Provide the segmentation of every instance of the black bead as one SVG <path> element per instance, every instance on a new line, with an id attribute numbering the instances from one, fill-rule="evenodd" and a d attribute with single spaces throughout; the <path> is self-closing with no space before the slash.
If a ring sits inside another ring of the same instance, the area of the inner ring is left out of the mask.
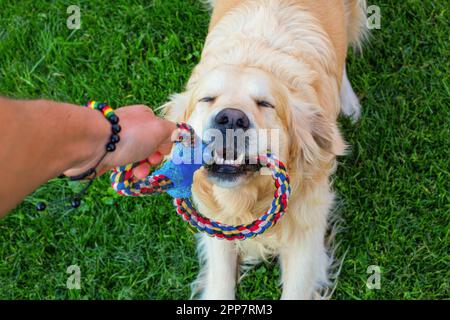
<path id="1" fill-rule="evenodd" d="M 113 124 L 112 126 L 112 130 L 113 134 L 116 134 L 120 132 L 121 130 L 121 129 L 120 125 L 116 124 Z"/>
<path id="2" fill-rule="evenodd" d="M 112 115 L 108 118 L 108 119 L 111 124 L 117 124 L 119 122 L 119 118 L 114 114 Z"/>
<path id="3" fill-rule="evenodd" d="M 116 147 L 114 143 L 108 143 L 106 146 L 106 150 L 109 152 L 111 152 L 115 151 Z"/>
<path id="4" fill-rule="evenodd" d="M 80 206 L 81 202 L 82 201 L 78 198 L 73 198 L 71 202 L 71 207 L 74 208 L 78 208 Z"/>
<path id="5" fill-rule="evenodd" d="M 118 136 L 119 135 L 113 134 L 110 139 L 110 142 L 115 144 L 119 142 L 120 141 L 120 137 Z"/>
<path id="6" fill-rule="evenodd" d="M 40 202 L 36 204 L 36 210 L 39 211 L 44 211 L 46 208 L 46 204 L 42 202 Z"/>

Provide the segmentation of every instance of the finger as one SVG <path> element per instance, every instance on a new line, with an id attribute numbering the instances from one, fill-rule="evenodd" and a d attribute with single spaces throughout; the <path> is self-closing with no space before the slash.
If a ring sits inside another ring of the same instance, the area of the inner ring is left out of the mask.
<path id="1" fill-rule="evenodd" d="M 172 149 L 173 145 L 173 143 L 165 143 L 161 145 L 160 145 L 158 149 L 158 152 L 163 155 L 166 155 L 170 153 Z"/>
<path id="2" fill-rule="evenodd" d="M 164 157 L 163 156 L 159 151 L 157 151 L 148 158 L 149 163 L 154 166 L 160 164 L 162 161 Z"/>
<path id="3" fill-rule="evenodd" d="M 179 141 L 180 137 L 180 130 L 178 129 L 176 129 L 171 132 L 171 136 L 170 138 L 172 142 L 176 142 Z"/>
<path id="4" fill-rule="evenodd" d="M 133 169 L 133 174 L 136 178 L 141 180 L 145 178 L 149 175 L 150 171 L 150 164 L 146 162 L 141 164 L 140 165 Z"/>

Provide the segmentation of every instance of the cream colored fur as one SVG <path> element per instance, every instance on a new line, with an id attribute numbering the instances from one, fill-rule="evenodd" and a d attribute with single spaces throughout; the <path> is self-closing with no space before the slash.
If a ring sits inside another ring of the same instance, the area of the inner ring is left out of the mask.
<path id="1" fill-rule="evenodd" d="M 292 194 L 286 215 L 275 227 L 258 237 L 241 242 L 220 241 L 203 235 L 199 236 L 199 251 L 202 271 L 194 285 L 194 293 L 205 299 L 234 299 L 239 263 L 258 261 L 278 256 L 282 272 L 283 299 L 310 299 L 316 297 L 330 285 L 329 276 L 332 259 L 325 244 L 325 236 L 334 200 L 330 178 L 336 167 L 336 156 L 344 154 L 346 146 L 339 132 L 336 120 L 340 111 L 353 116 L 359 116 L 359 102 L 351 87 L 345 72 L 345 61 L 348 43 L 359 44 L 364 35 L 365 1 L 339 0 L 217 0 L 210 2 L 214 7 L 210 29 L 200 61 L 192 73 L 185 92 L 174 96 L 164 107 L 167 118 L 177 121 L 187 121 L 200 133 L 209 115 L 228 106 L 238 106 L 253 119 L 257 128 L 279 130 L 281 144 L 279 157 L 287 163 L 292 184 Z M 193 190 L 195 203 L 203 214 L 229 224 L 248 223 L 264 212 L 272 200 L 274 188 L 270 176 L 255 175 L 244 182 L 231 188 L 225 188 L 211 183 L 203 169 L 196 173 Z M 275 111 L 258 109 L 252 101 L 255 88 L 276 103 Z M 219 96 L 213 104 L 198 103 L 202 95 L 212 90 Z"/>

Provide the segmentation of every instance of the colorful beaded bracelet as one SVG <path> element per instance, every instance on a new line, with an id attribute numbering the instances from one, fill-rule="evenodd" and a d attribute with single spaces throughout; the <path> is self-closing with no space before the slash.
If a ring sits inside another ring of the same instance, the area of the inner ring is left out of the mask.
<path id="1" fill-rule="evenodd" d="M 112 108 L 108 105 L 104 103 L 100 103 L 96 101 L 90 101 L 84 106 L 91 109 L 99 111 L 103 114 L 106 119 L 110 122 L 111 126 L 111 135 L 109 140 L 105 147 L 105 153 L 100 159 L 94 167 L 83 173 L 79 175 L 70 178 L 70 180 L 75 181 L 82 180 L 90 176 L 95 173 L 96 175 L 96 169 L 101 162 L 106 156 L 110 152 L 114 152 L 116 148 L 116 144 L 121 140 L 118 134 L 121 130 L 119 123 L 119 118 L 114 112 Z"/>
<path id="2" fill-rule="evenodd" d="M 90 186 L 97 175 L 97 166 L 101 163 L 108 153 L 116 151 L 116 145 L 120 140 L 119 134 L 121 130 L 119 123 L 119 117 L 116 115 L 111 107 L 104 103 L 100 103 L 96 101 L 90 101 L 84 106 L 94 110 L 101 112 L 111 125 L 111 135 L 108 142 L 105 147 L 105 152 L 96 165 L 85 172 L 76 176 L 68 177 L 72 181 L 77 181 L 85 179 L 89 179 L 89 183 L 78 193 L 71 197 L 71 208 L 78 208 L 81 203 L 81 198 L 87 191 Z M 41 211 L 45 210 L 47 207 L 44 202 L 39 202 L 36 206 L 36 210 Z M 62 174 L 58 178 L 65 178 L 66 176 Z M 61 200 L 65 201 L 66 199 Z"/>

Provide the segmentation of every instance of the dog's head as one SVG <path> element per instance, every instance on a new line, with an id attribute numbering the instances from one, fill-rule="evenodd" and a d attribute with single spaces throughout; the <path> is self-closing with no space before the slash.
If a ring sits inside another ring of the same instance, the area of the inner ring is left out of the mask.
<path id="1" fill-rule="evenodd" d="M 216 68 L 199 78 L 193 86 L 186 92 L 175 96 L 168 106 L 169 117 L 178 121 L 187 121 L 204 140 L 209 143 L 212 159 L 205 167 L 209 181 L 221 187 L 231 188 L 250 182 L 258 173 L 257 156 L 271 152 L 287 164 L 290 170 L 295 171 L 302 170 L 302 166 L 310 166 L 342 152 L 344 145 L 334 122 L 327 118 L 318 104 L 319 99 L 313 87 L 306 83 L 303 91 L 292 90 L 286 82 L 282 81 L 273 74 L 260 68 L 225 65 Z"/>

